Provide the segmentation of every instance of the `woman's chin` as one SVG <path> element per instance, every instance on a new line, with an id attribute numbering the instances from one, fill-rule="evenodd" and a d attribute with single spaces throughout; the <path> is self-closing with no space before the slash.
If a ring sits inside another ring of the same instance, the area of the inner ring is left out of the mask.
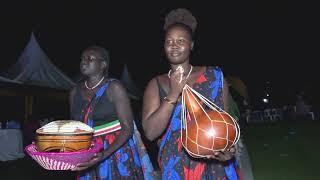
<path id="1" fill-rule="evenodd" d="M 185 62 L 184 60 L 176 59 L 170 59 L 169 62 L 170 64 L 177 65 L 181 64 Z"/>
<path id="2" fill-rule="evenodd" d="M 80 71 L 82 75 L 87 76 L 89 76 L 91 74 L 87 71 L 89 70 L 83 69 L 80 70 Z"/>

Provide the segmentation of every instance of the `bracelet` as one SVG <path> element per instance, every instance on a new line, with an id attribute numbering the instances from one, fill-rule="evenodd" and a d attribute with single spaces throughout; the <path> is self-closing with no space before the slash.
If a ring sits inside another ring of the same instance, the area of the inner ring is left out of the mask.
<path id="1" fill-rule="evenodd" d="M 164 100 L 168 103 L 174 105 L 176 105 L 177 101 L 170 100 L 167 96 L 162 99 Z"/>

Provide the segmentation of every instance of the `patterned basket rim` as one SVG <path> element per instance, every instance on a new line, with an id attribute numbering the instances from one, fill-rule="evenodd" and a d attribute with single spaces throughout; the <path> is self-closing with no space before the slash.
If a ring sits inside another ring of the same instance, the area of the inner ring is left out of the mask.
<path id="1" fill-rule="evenodd" d="M 25 151 L 29 154 L 31 155 L 48 156 L 64 156 L 81 154 L 94 153 L 98 152 L 101 148 L 102 150 L 102 146 L 101 144 L 95 143 L 94 146 L 87 150 L 83 150 L 72 152 L 41 152 L 37 151 L 37 149 L 34 143 L 31 144 L 25 147 Z M 32 148 L 36 151 L 32 151 L 31 148 L 34 147 L 36 148 Z"/>

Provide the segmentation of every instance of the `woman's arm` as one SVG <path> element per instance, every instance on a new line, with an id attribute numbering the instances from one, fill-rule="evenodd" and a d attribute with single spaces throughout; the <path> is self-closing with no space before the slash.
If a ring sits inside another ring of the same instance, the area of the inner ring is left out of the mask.
<path id="1" fill-rule="evenodd" d="M 156 80 L 154 77 L 148 84 L 144 93 L 143 101 L 142 124 L 145 135 L 149 140 L 153 140 L 160 136 L 163 133 L 167 126 L 169 121 L 170 117 L 175 105 L 173 104 L 168 103 L 167 101 L 163 101 L 163 103 L 161 103 L 159 95 L 159 88 L 157 84 Z M 170 100 L 176 101 L 177 97 L 171 96 L 173 95 L 168 94 L 167 98 L 172 99 Z"/>
<path id="2" fill-rule="evenodd" d="M 130 101 L 127 94 L 126 89 L 117 81 L 113 81 L 112 83 L 111 81 L 109 88 L 107 89 L 109 97 L 113 104 L 115 108 L 116 113 L 119 119 L 121 127 L 120 134 L 116 137 L 114 141 L 103 153 L 103 159 L 108 157 L 112 154 L 124 144 L 128 141 L 128 139 L 132 137 L 134 127 L 133 122 L 133 113 L 131 107 Z"/>

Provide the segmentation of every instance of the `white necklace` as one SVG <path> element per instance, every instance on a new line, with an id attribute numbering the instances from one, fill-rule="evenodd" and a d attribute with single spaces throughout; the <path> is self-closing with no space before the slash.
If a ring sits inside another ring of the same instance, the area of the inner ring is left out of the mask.
<path id="1" fill-rule="evenodd" d="M 190 75 L 192 71 L 193 67 L 192 64 L 190 68 L 190 69 L 186 77 L 187 80 Z M 170 77 L 171 72 L 171 68 L 168 73 L 168 76 L 170 80 L 171 75 Z M 182 79 L 182 73 L 181 75 L 180 82 Z M 178 66 L 178 68 L 179 68 L 179 67 Z"/>
<path id="2" fill-rule="evenodd" d="M 101 83 L 104 79 L 104 75 L 99 82 L 95 85 L 92 87 L 88 87 L 87 82 L 86 80 L 85 82 L 85 87 L 90 90 L 92 90 L 101 84 Z"/>

